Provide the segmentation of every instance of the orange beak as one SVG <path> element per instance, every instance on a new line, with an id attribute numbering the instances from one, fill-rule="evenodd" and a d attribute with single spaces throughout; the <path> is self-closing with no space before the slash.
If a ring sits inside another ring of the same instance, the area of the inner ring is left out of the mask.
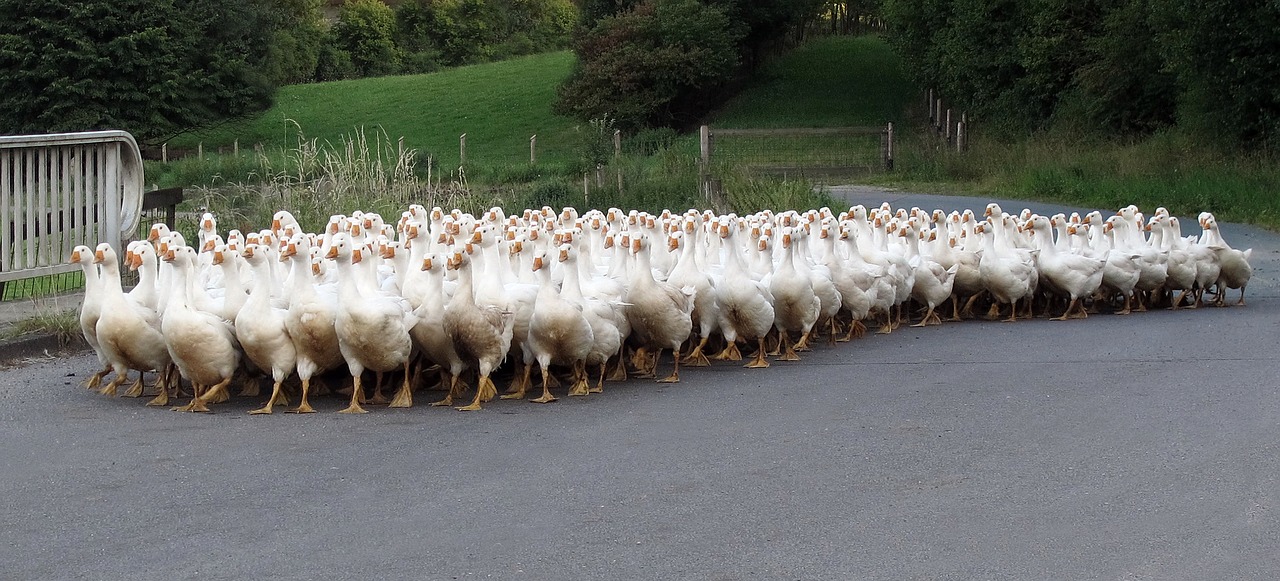
<path id="1" fill-rule="evenodd" d="M 338 251 L 336 246 L 331 246 L 325 256 L 326 259 L 336 259 L 338 256 Z"/>
<path id="2" fill-rule="evenodd" d="M 421 268 L 424 271 L 428 271 L 432 269 L 433 265 L 433 261 L 431 257 L 426 257 L 423 261 Z"/>
<path id="3" fill-rule="evenodd" d="M 544 265 L 543 264 L 543 258 L 540 256 L 533 258 L 532 270 L 536 272 L 542 269 Z"/>
<path id="4" fill-rule="evenodd" d="M 103 251 L 99 250 L 95 250 L 94 259 L 94 263 L 97 264 L 105 262 L 105 256 Z"/>

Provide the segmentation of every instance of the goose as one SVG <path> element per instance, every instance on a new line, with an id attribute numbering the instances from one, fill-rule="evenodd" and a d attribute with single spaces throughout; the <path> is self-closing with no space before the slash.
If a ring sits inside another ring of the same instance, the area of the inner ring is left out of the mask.
<path id="1" fill-rule="evenodd" d="M 1151 240 L 1154 247 L 1167 256 L 1167 278 L 1160 293 L 1169 295 L 1171 310 L 1179 309 L 1186 296 L 1194 290 L 1196 279 L 1196 262 L 1194 256 L 1188 251 L 1186 241 L 1179 236 L 1173 228 L 1173 218 L 1166 213 L 1160 215 L 1159 211 L 1148 221 L 1147 228 L 1151 233 Z M 1174 290 L 1178 292 L 1177 297 L 1173 295 Z"/>
<path id="2" fill-rule="evenodd" d="M 1099 259 L 1069 252 L 1066 245 L 1056 244 L 1052 239 L 1052 222 L 1043 216 L 1035 216 L 1026 226 L 1035 239 L 1040 249 L 1038 257 L 1039 272 L 1053 291 L 1069 298 L 1068 307 L 1062 315 L 1051 320 L 1066 320 L 1070 318 L 1086 318 L 1087 314 L 1080 299 L 1094 295 L 1102 285 L 1106 263 L 1106 258 Z"/>
<path id="3" fill-rule="evenodd" d="M 207 401 L 214 399 L 226 389 L 240 365 L 241 354 L 231 323 L 213 314 L 193 309 L 192 296 L 195 291 L 195 275 L 196 251 L 188 246 L 167 249 L 164 260 L 173 265 L 173 280 L 169 287 L 170 295 L 161 320 L 161 331 L 170 356 L 182 375 L 192 382 L 194 393 L 190 404 L 172 409 L 177 411 L 196 412 L 208 412 Z"/>
<path id="4" fill-rule="evenodd" d="M 338 309 L 336 287 L 328 286 L 321 290 L 317 288 L 312 260 L 311 239 L 303 234 L 297 234 L 289 241 L 280 255 L 280 260 L 288 262 L 293 274 L 288 295 L 289 301 L 285 324 L 288 335 L 293 342 L 296 358 L 295 370 L 302 385 L 301 400 L 297 408 L 289 411 L 296 413 L 315 413 L 308 400 L 312 379 L 317 374 L 336 368 L 345 363 L 339 344 L 335 326 Z"/>
<path id="5" fill-rule="evenodd" d="M 462 411 L 475 411 L 481 409 L 481 404 L 490 400 L 496 395 L 496 389 L 489 374 L 502 363 L 510 349 L 514 327 L 514 313 L 497 304 L 477 304 L 471 256 L 460 249 L 455 249 L 447 265 L 449 269 L 458 273 L 456 289 L 444 312 L 443 325 L 463 360 L 477 369 L 479 375 L 475 398 L 470 404 L 456 408 Z"/>
<path id="6" fill-rule="evenodd" d="M 1014 253 L 998 251 L 995 241 L 995 234 L 990 227 L 991 221 L 976 225 L 975 234 L 982 236 L 984 245 L 979 264 L 979 270 L 984 282 L 984 286 L 994 299 L 991 310 L 991 316 L 997 316 L 1000 303 L 1008 303 L 1011 309 L 1009 318 L 1004 321 L 1017 322 L 1017 301 L 1030 298 L 1033 292 L 1032 281 L 1037 276 L 1034 267 Z"/>
<path id="7" fill-rule="evenodd" d="M 837 336 L 837 328 L 836 317 L 843 306 L 843 301 L 839 291 L 834 283 L 830 269 L 824 264 L 815 263 L 810 256 L 809 229 L 811 224 L 806 221 L 803 226 L 793 230 L 793 243 L 796 255 L 795 262 L 796 269 L 807 272 L 811 279 L 815 295 L 819 298 L 819 318 L 815 325 L 821 324 L 830 330 L 829 343 L 835 344 Z M 809 337 L 805 337 L 793 347 L 797 351 L 808 350 Z"/>
<path id="8" fill-rule="evenodd" d="M 902 228 L 900 236 L 907 241 L 908 261 L 915 273 L 911 294 L 914 299 L 928 307 L 921 321 L 913 326 L 919 327 L 941 324 L 941 319 L 935 312 L 936 308 L 950 297 L 955 276 L 959 268 L 956 263 L 946 268 L 930 257 L 923 255 L 919 248 L 919 235 L 913 225 L 909 224 Z"/>
<path id="9" fill-rule="evenodd" d="M 857 227 L 855 221 L 847 220 L 841 223 L 839 241 L 844 251 L 836 250 L 842 259 L 844 269 L 870 283 L 867 291 L 870 302 L 867 318 L 874 314 L 884 313 L 887 321 L 893 305 L 895 291 L 891 277 L 887 276 L 887 270 L 885 266 L 871 263 L 865 260 L 859 246 L 860 242 L 859 237 L 855 232 Z M 848 340 L 865 333 L 866 325 L 860 321 L 855 321 L 847 336 Z"/>
<path id="10" fill-rule="evenodd" d="M 356 270 L 363 257 L 363 250 L 354 247 L 351 237 L 345 233 L 336 234 L 326 257 L 335 261 L 338 270 L 339 298 L 335 326 L 339 347 L 353 380 L 353 389 L 350 404 L 339 413 L 368 413 L 360 404 L 363 396 L 361 376 L 365 369 L 374 370 L 379 386 L 384 373 L 402 368 L 404 372 L 403 384 L 391 402 L 391 407 L 408 407 L 412 404 L 409 366 L 412 343 L 409 332 L 416 321 L 407 301 L 402 298 L 367 292 L 358 279 L 360 275 Z"/>
<path id="11" fill-rule="evenodd" d="M 466 369 L 466 363 L 459 354 L 444 326 L 445 308 L 452 295 L 445 287 L 444 274 L 446 262 L 440 254 L 432 252 L 422 258 L 420 270 L 426 274 L 422 284 L 422 301 L 415 311 L 418 321 L 410 331 L 415 343 L 426 359 L 438 365 L 442 376 L 441 385 L 448 390 L 445 398 L 430 405 L 435 406 L 449 406 L 459 391 L 460 374 Z"/>
<path id="12" fill-rule="evenodd" d="M 240 310 L 234 322 L 236 335 L 245 355 L 257 368 L 271 373 L 273 381 L 272 394 L 264 406 L 248 413 L 253 414 L 272 414 L 274 404 L 283 403 L 282 382 L 295 371 L 297 360 L 297 349 L 288 331 L 288 309 L 271 305 L 272 291 L 276 284 L 269 267 L 267 247 L 260 245 L 248 245 L 241 254 L 254 272 L 254 285 L 245 304 Z"/>
<path id="13" fill-rule="evenodd" d="M 712 276 L 698 265 L 695 256 L 697 252 L 693 238 L 694 224 L 686 221 L 685 225 L 674 231 L 668 237 L 668 250 L 678 254 L 676 262 L 666 282 L 677 288 L 693 288 L 695 299 L 691 317 L 696 329 L 699 340 L 690 352 L 684 357 L 683 362 L 688 365 L 697 367 L 711 365 L 703 351 L 712 334 L 719 331 L 719 306 L 716 299 L 716 295 L 712 290 L 715 285 Z"/>
<path id="14" fill-rule="evenodd" d="M 691 313 L 696 299 L 696 290 L 688 287 L 678 288 L 665 282 L 658 282 L 653 275 L 650 238 L 648 234 L 640 234 L 631 239 L 634 262 L 631 269 L 631 277 L 625 299 L 629 306 L 626 312 L 631 331 L 631 337 L 637 345 L 634 359 L 637 363 L 646 362 L 641 377 L 656 377 L 656 370 L 663 350 L 670 349 L 675 353 L 673 373 L 657 381 L 665 383 L 679 383 L 679 348 L 690 336 L 692 329 Z M 656 349 L 651 365 L 647 365 L 647 353 L 648 349 Z"/>
<path id="15" fill-rule="evenodd" d="M 1102 236 L 1098 238 L 1099 244 L 1098 249 L 1108 249 L 1104 271 L 1102 288 L 1113 293 L 1120 293 L 1124 300 L 1123 308 L 1116 314 L 1127 315 L 1132 312 L 1132 304 L 1136 286 L 1141 274 L 1140 254 L 1115 246 L 1115 236 L 1113 222 L 1119 217 L 1113 216 L 1103 223 Z"/>
<path id="16" fill-rule="evenodd" d="M 582 306 L 582 311 L 592 330 L 593 342 L 586 358 L 586 365 L 599 367 L 598 380 L 594 388 L 588 388 L 589 393 L 602 393 L 608 361 L 615 355 L 619 354 L 625 337 L 622 328 L 626 321 L 623 305 L 617 301 L 608 301 L 584 295 L 581 283 L 580 259 L 576 247 L 567 244 L 559 256 L 559 261 L 565 267 L 560 296 L 563 300 Z M 619 368 L 625 368 L 619 356 Z"/>
<path id="17" fill-rule="evenodd" d="M 766 368 L 771 365 L 765 358 L 766 350 L 765 339 L 775 320 L 772 295 L 769 286 L 751 277 L 742 255 L 742 251 L 737 238 L 739 230 L 725 221 L 718 226 L 718 236 L 724 249 L 724 267 L 722 283 L 715 288 L 719 305 L 720 327 L 727 345 L 715 358 L 722 360 L 742 360 L 737 344 L 738 339 L 757 341 L 757 349 L 754 358 L 743 366 L 747 368 Z"/>
<path id="18" fill-rule="evenodd" d="M 155 308 L 131 299 L 122 292 L 118 259 L 113 247 L 108 243 L 100 243 L 94 254 L 94 262 L 102 267 L 100 314 L 95 329 L 100 348 L 117 377 L 100 390 L 105 395 L 115 395 L 118 387 L 126 380 L 129 369 L 140 371 L 138 378 L 126 396 L 142 396 L 143 381 L 142 372 L 153 371 L 162 375 L 156 380 L 161 392 L 152 403 L 159 406 L 167 403 L 168 390 L 163 377 L 171 362 L 160 327 L 159 315 Z"/>
<path id="19" fill-rule="evenodd" d="M 95 353 L 103 367 L 87 379 L 84 386 L 90 389 L 99 388 L 104 377 L 113 370 L 113 366 L 100 347 L 97 337 L 96 328 L 101 310 L 103 285 L 98 265 L 95 262 L 95 252 L 84 245 L 74 247 L 69 259 L 69 264 L 78 264 L 84 273 L 85 288 L 79 315 L 79 321 L 83 336 Z"/>
<path id="20" fill-rule="evenodd" d="M 527 342 L 541 370 L 543 394 L 531 401 L 537 403 L 548 403 L 556 400 L 549 390 L 550 368 L 551 364 L 572 366 L 573 382 L 568 395 L 588 395 L 588 382 L 585 367 L 594 339 L 592 327 L 583 313 L 583 306 L 563 299 L 551 279 L 550 265 L 545 263 L 545 255 L 539 254 L 533 257 L 532 269 L 540 277 L 540 288 L 535 301 L 533 314 L 529 326 Z M 571 245 L 563 244 L 559 251 L 562 256 L 566 256 Z"/>
<path id="21" fill-rule="evenodd" d="M 779 331 L 780 347 L 784 352 L 779 359 L 785 361 L 796 361 L 800 359 L 793 348 L 797 344 L 804 344 L 818 319 L 821 309 L 821 302 L 818 296 L 814 293 L 813 280 L 810 274 L 798 266 L 792 228 L 784 226 L 781 232 L 782 259 L 775 270 L 771 279 L 770 292 L 774 298 L 775 326 Z M 790 333 L 799 333 L 800 337 L 794 344 L 790 342 Z"/>
<path id="22" fill-rule="evenodd" d="M 1204 232 L 1203 239 L 1208 241 L 1207 245 L 1216 252 L 1220 270 L 1216 285 L 1217 289 L 1215 305 L 1225 306 L 1225 289 L 1240 289 L 1240 297 L 1236 305 L 1245 306 L 1245 289 L 1251 277 L 1253 269 L 1249 263 L 1252 253 L 1252 248 L 1243 251 L 1230 247 L 1222 236 L 1214 216 L 1208 213 L 1203 213 L 1200 221 Z"/>
<path id="23" fill-rule="evenodd" d="M 1150 245 L 1144 236 L 1145 229 L 1135 207 L 1131 205 L 1122 209 L 1107 221 L 1113 224 L 1115 243 L 1121 250 L 1138 254 L 1136 261 L 1140 268 L 1138 281 L 1135 286 L 1136 311 L 1147 311 L 1145 296 L 1159 290 L 1165 284 L 1167 277 L 1167 256 Z"/>
<path id="24" fill-rule="evenodd" d="M 1211 247 L 1202 243 L 1196 236 L 1191 236 L 1192 241 L 1181 238 L 1179 220 L 1175 217 L 1171 217 L 1170 221 L 1173 231 L 1192 258 L 1195 269 L 1195 281 L 1193 287 L 1194 300 L 1191 305 L 1194 309 L 1203 305 L 1203 295 L 1206 290 L 1215 284 L 1219 277 L 1221 268 L 1216 251 Z"/>

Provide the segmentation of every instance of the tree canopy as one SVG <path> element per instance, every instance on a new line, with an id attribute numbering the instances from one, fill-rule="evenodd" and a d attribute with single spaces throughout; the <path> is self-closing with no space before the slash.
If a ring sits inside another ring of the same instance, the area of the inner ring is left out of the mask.
<path id="1" fill-rule="evenodd" d="M 933 88 L 957 106 L 1008 131 L 1034 130 L 1057 124 L 1120 134 L 1138 134 L 1174 125 L 1203 132 L 1229 144 L 1274 146 L 1280 135 L 1280 71 L 1280 4 L 1266 0 L 1117 0 L 884 0 L 882 9 L 891 39 L 912 76 L 920 85 Z"/>
<path id="2" fill-rule="evenodd" d="M 202 126 L 269 107 L 275 85 L 262 71 L 271 27 L 262 25 L 269 20 L 274 7 L 265 0 L 118 0 L 111 2 L 63 2 L 55 0 L 3 0 L 0 4 L 0 20 L 7 24 L 0 36 L 0 128 L 8 134 L 112 128 L 127 128 L 143 141 L 161 139 L 185 129 Z"/>

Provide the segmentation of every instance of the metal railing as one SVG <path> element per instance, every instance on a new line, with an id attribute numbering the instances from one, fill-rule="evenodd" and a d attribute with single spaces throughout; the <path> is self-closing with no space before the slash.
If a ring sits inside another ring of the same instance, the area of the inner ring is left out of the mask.
<path id="1" fill-rule="evenodd" d="M 137 229 L 142 209 L 144 179 L 141 156 L 136 140 L 126 131 L 93 131 L 42 135 L 0 136 L 0 285 L 8 281 L 73 271 L 80 267 L 66 263 L 73 247 L 82 244 L 92 248 L 101 242 L 109 242 L 119 249 L 124 236 L 132 236 Z"/>

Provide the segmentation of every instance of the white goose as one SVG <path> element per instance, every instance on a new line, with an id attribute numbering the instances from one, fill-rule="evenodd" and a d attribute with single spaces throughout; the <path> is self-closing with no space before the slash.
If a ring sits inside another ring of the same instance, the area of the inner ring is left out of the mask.
<path id="1" fill-rule="evenodd" d="M 444 328 L 451 338 L 458 353 L 468 364 L 476 368 L 479 375 L 475 398 L 470 404 L 455 409 L 465 411 L 481 410 L 481 404 L 496 396 L 496 389 L 490 376 L 491 372 L 501 364 L 510 349 L 514 323 L 514 313 L 494 304 L 477 304 L 473 270 L 470 256 L 461 250 L 455 250 L 448 262 L 448 269 L 457 272 L 457 287 L 444 312 Z"/>
<path id="2" fill-rule="evenodd" d="M 1015 254 L 998 250 L 995 241 L 995 233 L 991 231 L 990 221 L 975 226 L 975 233 L 982 236 L 984 245 L 980 260 L 979 270 L 984 282 L 984 286 L 993 298 L 991 316 L 997 316 L 1000 303 L 1008 303 L 1011 309 L 1010 316 L 1006 321 L 1013 322 L 1017 320 L 1017 301 L 1031 298 L 1033 291 L 1032 282 L 1037 276 L 1034 267 Z"/>
<path id="3" fill-rule="evenodd" d="M 311 413 L 315 411 L 308 402 L 312 378 L 318 374 L 336 368 L 345 362 L 341 352 L 335 327 L 338 308 L 336 288 L 329 285 L 320 291 L 316 285 L 311 253 L 311 239 L 304 234 L 297 234 L 289 242 L 281 253 L 280 259 L 289 263 L 293 274 L 288 295 L 289 303 L 285 324 L 290 338 L 294 343 L 296 358 L 296 370 L 302 385 L 301 400 L 298 407 L 290 411 L 297 413 Z"/>
<path id="4" fill-rule="evenodd" d="M 625 337 L 620 326 L 626 323 L 622 305 L 616 301 L 611 302 L 584 295 L 581 283 L 581 267 L 577 249 L 571 245 L 567 245 L 559 257 L 560 263 L 565 267 L 560 297 L 568 302 L 581 305 L 583 313 L 592 330 L 593 341 L 585 362 L 589 366 L 599 366 L 599 378 L 594 388 L 588 388 L 589 393 L 602 393 L 608 361 L 620 351 Z M 619 367 L 626 369 L 620 359 Z"/>
<path id="5" fill-rule="evenodd" d="M 192 382 L 194 393 L 192 400 L 188 405 L 173 409 L 177 411 L 208 412 L 207 401 L 216 398 L 225 391 L 240 364 L 241 354 L 231 323 L 211 313 L 196 310 L 192 303 L 196 275 L 195 271 L 196 251 L 187 245 L 169 249 L 164 259 L 173 265 L 170 293 L 161 321 L 161 330 L 169 354 L 183 376 Z"/>
<path id="6" fill-rule="evenodd" d="M 625 300 L 630 305 L 626 311 L 631 330 L 631 337 L 638 346 L 634 359 L 638 366 L 646 370 L 640 377 L 656 377 L 656 370 L 663 350 L 670 349 L 675 353 L 673 374 L 657 381 L 667 383 L 679 382 L 679 348 L 688 338 L 692 330 L 691 314 L 696 296 L 693 288 L 677 288 L 664 282 L 660 283 L 653 276 L 649 235 L 635 235 L 631 241 L 634 256 L 630 282 Z M 651 366 L 647 361 L 648 349 L 656 349 Z"/>
<path id="7" fill-rule="evenodd" d="M 276 282 L 267 263 L 268 257 L 266 246 L 249 244 L 241 254 L 254 273 L 254 285 L 247 300 L 234 321 L 236 336 L 247 358 L 260 369 L 271 373 L 273 380 L 272 394 L 264 406 L 248 413 L 253 414 L 272 414 L 274 404 L 285 403 L 282 391 L 282 382 L 295 371 L 297 360 L 297 349 L 288 331 L 288 309 L 272 306 L 271 299 Z"/>
<path id="8" fill-rule="evenodd" d="M 771 278 L 770 291 L 774 298 L 775 325 L 779 332 L 780 349 L 784 352 L 779 359 L 785 361 L 796 361 L 800 359 L 794 348 L 796 344 L 805 344 L 821 311 L 821 303 L 813 288 L 813 280 L 807 270 L 798 267 L 792 228 L 784 226 L 781 233 L 782 257 Z M 794 343 L 789 342 L 791 333 L 799 333 L 799 339 Z"/>
<path id="9" fill-rule="evenodd" d="M 103 287 L 99 268 L 95 262 L 95 252 L 84 245 L 74 247 L 69 259 L 69 263 L 78 264 L 83 271 L 85 282 L 85 290 L 79 315 L 79 321 L 82 333 L 86 341 L 94 351 L 103 367 L 87 379 L 84 385 L 90 389 L 99 388 L 105 375 L 111 372 L 113 366 L 100 347 L 96 331 L 97 322 L 100 317 Z"/>
<path id="10" fill-rule="evenodd" d="M 549 391 L 550 365 L 555 364 L 572 366 L 573 382 L 568 395 L 588 395 L 588 381 L 585 367 L 594 339 L 592 327 L 584 315 L 582 305 L 568 301 L 561 297 L 551 279 L 551 268 L 543 254 L 533 256 L 532 270 L 539 275 L 540 284 L 528 330 L 528 343 L 541 370 L 543 394 L 531 401 L 538 403 L 547 403 L 557 400 Z M 565 243 L 558 251 L 562 257 L 566 256 L 571 246 Z"/>
<path id="11" fill-rule="evenodd" d="M 911 292 L 913 298 L 927 307 L 926 312 L 919 323 L 912 325 L 918 327 L 941 324 L 941 319 L 935 312 L 936 308 L 950 297 L 955 275 L 960 266 L 953 264 L 949 267 L 944 267 L 936 261 L 920 252 L 919 243 L 919 235 L 914 225 L 909 223 L 901 229 L 901 236 L 906 242 L 908 262 L 914 270 L 914 282 Z"/>
<path id="12" fill-rule="evenodd" d="M 143 382 L 142 372 L 153 371 L 161 375 L 156 381 L 161 393 L 150 405 L 166 405 L 168 391 L 163 375 L 171 361 L 160 327 L 159 313 L 152 307 L 143 305 L 125 295 L 122 290 L 117 256 L 109 243 L 100 243 L 95 253 L 94 262 L 102 265 L 101 313 L 96 325 L 96 333 L 100 347 L 116 374 L 116 379 L 102 388 L 104 395 L 115 395 L 118 387 L 126 380 L 129 369 L 140 371 L 138 379 L 126 395 L 137 396 L 142 394 Z"/>
<path id="13" fill-rule="evenodd" d="M 353 390 L 350 404 L 340 413 L 367 413 L 360 404 L 364 396 L 361 379 L 364 369 L 374 370 L 380 385 L 383 373 L 401 368 L 405 372 L 402 386 L 392 400 L 392 407 L 407 407 L 412 404 L 409 366 L 412 343 L 408 331 L 416 321 L 407 301 L 402 298 L 366 292 L 358 278 L 357 266 L 363 258 L 361 249 L 353 249 L 350 237 L 343 232 L 335 235 L 327 257 L 336 261 L 339 283 L 339 298 L 335 328 L 340 349 L 353 379 Z"/>
<path id="14" fill-rule="evenodd" d="M 1219 276 L 1216 282 L 1217 289 L 1215 305 L 1225 306 L 1225 289 L 1240 289 L 1240 297 L 1236 304 L 1241 306 L 1245 305 L 1244 295 L 1246 287 L 1251 277 L 1253 269 L 1248 262 L 1252 254 L 1252 248 L 1243 251 L 1230 247 L 1222 236 L 1215 218 L 1212 214 L 1203 213 L 1200 221 L 1205 233 L 1202 237 L 1217 254 L 1220 270 Z"/>
<path id="15" fill-rule="evenodd" d="M 725 221 L 718 226 L 718 235 L 722 242 L 724 262 L 723 281 L 715 289 L 720 307 L 720 327 L 726 341 L 726 348 L 715 359 L 740 361 L 742 357 L 737 346 L 737 339 L 756 340 L 757 350 L 753 359 L 743 366 L 749 368 L 767 368 L 771 364 L 764 358 L 767 352 L 765 337 L 773 326 L 775 318 L 772 295 L 768 285 L 752 278 L 747 268 L 738 239 L 739 229 Z"/>
<path id="16" fill-rule="evenodd" d="M 1052 240 L 1052 226 L 1050 220 L 1042 216 L 1036 216 L 1024 226 L 1030 230 L 1040 249 L 1038 257 L 1039 272 L 1053 292 L 1063 295 L 1070 301 L 1065 312 L 1052 320 L 1065 320 L 1069 318 L 1087 318 L 1087 313 L 1080 301 L 1096 293 L 1102 284 L 1106 262 L 1105 258 L 1100 259 L 1068 252 Z"/>

